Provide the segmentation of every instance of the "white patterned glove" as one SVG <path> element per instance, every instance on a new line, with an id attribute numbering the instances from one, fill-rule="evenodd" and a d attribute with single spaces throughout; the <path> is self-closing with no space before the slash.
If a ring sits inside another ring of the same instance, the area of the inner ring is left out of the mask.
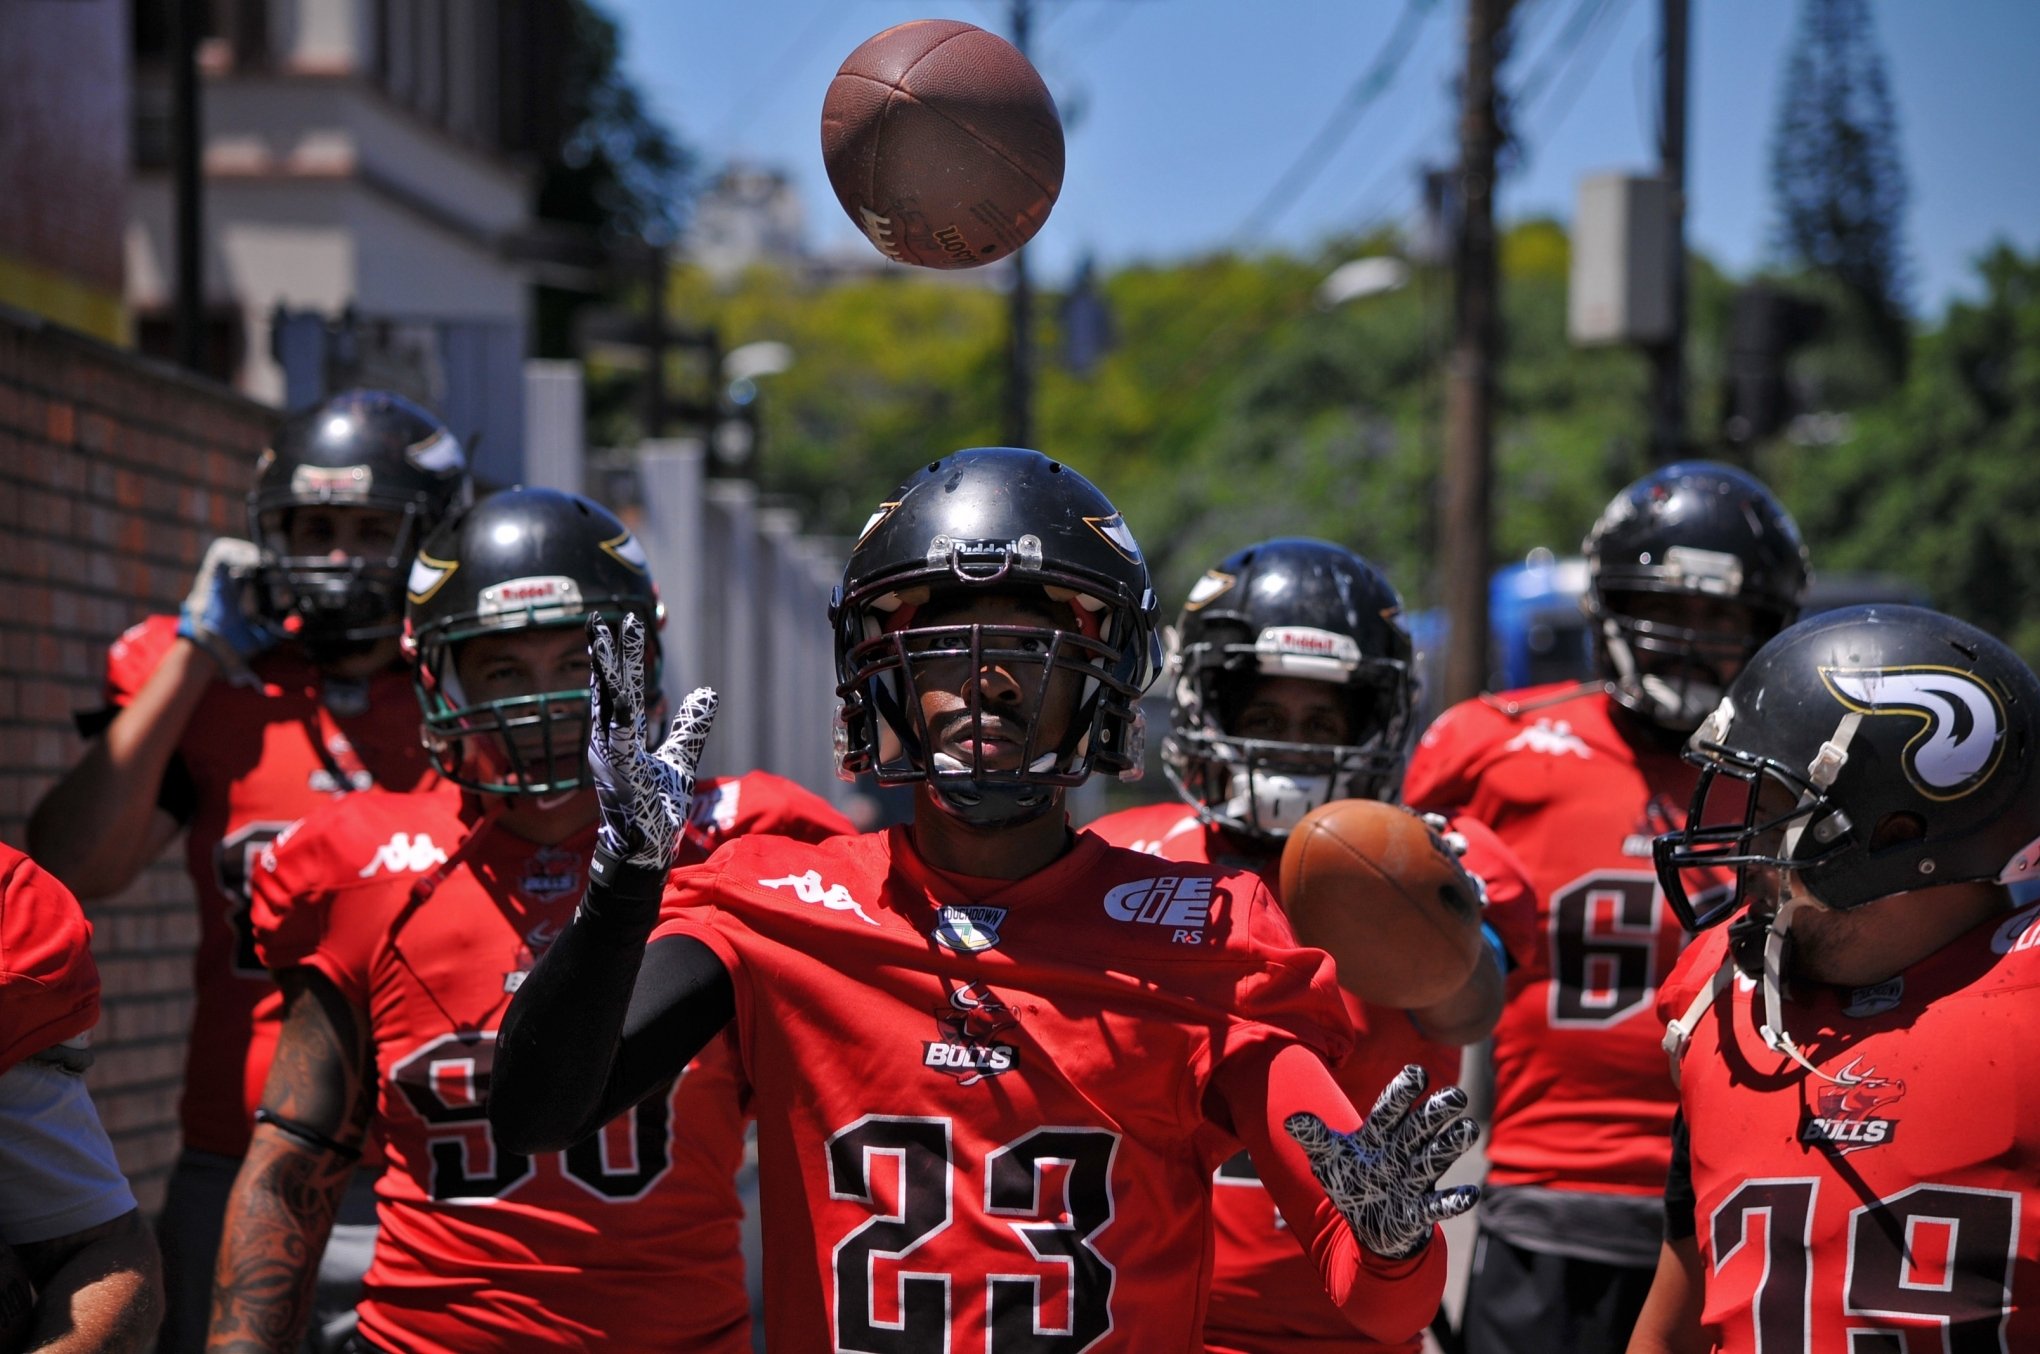
<path id="1" fill-rule="evenodd" d="M 1468 839 L 1464 834 L 1451 829 L 1450 821 L 1445 815 L 1427 812 L 1419 815 L 1421 821 L 1437 835 L 1461 866 L 1462 872 L 1474 886 L 1478 904 L 1483 910 L 1488 906 L 1489 898 L 1485 878 L 1465 867 L 1464 858 L 1469 848 Z"/>
<path id="2" fill-rule="evenodd" d="M 1427 1081 L 1423 1068 L 1410 1064 L 1389 1083 L 1356 1133 L 1348 1134 L 1331 1129 L 1316 1114 L 1298 1113 L 1285 1119 L 1285 1129 L 1305 1152 L 1315 1176 L 1362 1246 L 1381 1257 L 1399 1259 L 1414 1255 L 1426 1245 L 1436 1224 L 1467 1211 L 1478 1201 L 1479 1189 L 1469 1184 L 1438 1192 L 1432 1186 L 1478 1138 L 1478 1125 L 1464 1114 L 1468 1099 L 1458 1087 L 1448 1087 L 1417 1103 Z"/>
<path id="3" fill-rule="evenodd" d="M 226 679 L 241 686 L 258 684 L 249 662 L 280 642 L 280 632 L 255 615 L 251 593 L 251 576 L 261 557 L 257 546 L 246 540 L 221 536 L 210 543 L 179 614 L 177 634 L 191 641 L 212 656 Z"/>
<path id="4" fill-rule="evenodd" d="M 664 871 L 670 864 L 676 841 L 692 805 L 696 768 L 717 708 L 717 695 L 710 687 L 697 688 L 686 697 L 667 735 L 655 749 L 648 745 L 645 709 L 646 633 L 642 620 L 633 613 L 622 620 L 620 640 L 603 621 L 589 619 L 591 666 L 589 766 L 601 813 L 596 849 L 623 864 Z"/>

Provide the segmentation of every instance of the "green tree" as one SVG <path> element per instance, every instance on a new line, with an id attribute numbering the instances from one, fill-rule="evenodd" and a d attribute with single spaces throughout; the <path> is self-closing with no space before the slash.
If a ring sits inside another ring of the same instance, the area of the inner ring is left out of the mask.
<path id="1" fill-rule="evenodd" d="M 1802 0 L 1800 27 L 1787 60 L 1785 82 L 1771 143 L 1771 176 L 1776 215 L 1776 246 L 1786 263 L 1833 280 L 1841 290 L 1843 328 L 1868 328 L 1893 382 L 1903 373 L 1909 333 L 1906 305 L 1907 264 L 1903 234 L 1907 187 L 1896 127 L 1896 116 L 1867 0 Z"/>
<path id="2" fill-rule="evenodd" d="M 1834 447 L 1773 447 L 1763 467 L 1798 517 L 1809 539 L 1817 570 L 1872 569 L 1899 573 L 1926 586 L 1936 604 L 1998 634 L 2030 661 L 2040 660 L 2040 541 L 2031 524 L 2040 519 L 2040 480 L 2032 471 L 2040 455 L 2040 255 L 2023 256 L 2001 243 L 1978 262 L 1986 293 L 1980 302 L 1953 304 L 1941 328 L 1920 338 L 1905 385 L 1894 397 L 1856 415 L 1852 437 Z"/>

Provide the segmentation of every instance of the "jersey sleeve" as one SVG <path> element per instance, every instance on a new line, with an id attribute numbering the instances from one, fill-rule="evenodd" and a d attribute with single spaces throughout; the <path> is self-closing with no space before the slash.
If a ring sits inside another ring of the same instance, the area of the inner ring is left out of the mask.
<path id="1" fill-rule="evenodd" d="M 162 615 L 150 617 L 131 627 L 114 641 L 107 653 L 103 690 L 105 704 L 111 711 L 125 708 L 141 690 L 167 655 L 177 639 L 177 619 L 173 616 Z"/>
<path id="2" fill-rule="evenodd" d="M 1489 710 L 1477 700 L 1454 705 L 1438 717 L 1423 733 L 1407 765 L 1402 792 L 1405 804 L 1420 811 L 1451 813 L 1466 806 L 1474 791 L 1472 765 L 1482 737 L 1480 729 Z"/>
<path id="3" fill-rule="evenodd" d="M 0 844 L 0 948 L 0 1073 L 27 1057 L 89 1031 L 98 1021 L 100 979 L 89 948 L 92 929 L 71 891 L 18 850 Z"/>
<path id="4" fill-rule="evenodd" d="M 1481 879 L 1487 893 L 1483 922 L 1500 943 L 1509 963 L 1521 966 L 1527 962 L 1539 940 L 1538 899 L 1525 867 L 1515 853 L 1485 824 L 1462 814 L 1451 819 L 1448 828 L 1464 837 L 1468 845 L 1462 863 L 1468 871 Z"/>
<path id="5" fill-rule="evenodd" d="M 848 819 L 820 796 L 791 781 L 759 771 L 741 779 L 745 794 L 733 833 L 766 833 L 812 843 L 857 831 Z"/>
<path id="6" fill-rule="evenodd" d="M 308 966 L 326 976 L 348 1000 L 364 1008 L 368 1005 L 369 970 L 388 910 L 382 897 L 391 887 L 414 882 L 407 876 L 378 876 L 364 883 L 354 862 L 372 857 L 373 850 L 348 850 L 348 805 L 344 799 L 292 825 L 265 848 L 250 878 L 250 921 L 258 958 L 272 971 Z"/>
<path id="7" fill-rule="evenodd" d="M 1235 980 L 1232 996 L 1232 1023 L 1225 1033 L 1223 1046 L 1214 1050 L 1214 1062 L 1221 1062 L 1265 1042 L 1300 1043 L 1326 1062 L 1336 1065 L 1351 1051 L 1354 1035 L 1352 1021 L 1337 984 L 1335 964 L 1325 952 L 1303 947 L 1263 882 L 1256 876 L 1241 871 L 1233 879 L 1242 913 L 1242 926 L 1250 946 L 1248 962 Z"/>
<path id="8" fill-rule="evenodd" d="M 1232 1060 L 1214 1085 L 1269 1192 L 1299 1244 L 1318 1271 L 1327 1296 L 1363 1336 L 1382 1343 L 1399 1344 L 1417 1337 L 1436 1312 L 1447 1280 L 1444 1236 L 1434 1228 L 1430 1243 L 1413 1256 L 1398 1261 L 1375 1255 L 1362 1247 L 1311 1171 L 1308 1159 L 1283 1126 L 1290 1114 L 1312 1112 L 1336 1131 L 1354 1132 L 1363 1118 L 1335 1083 L 1327 1067 L 1307 1050 L 1292 1044 L 1283 1048 L 1265 1047 L 1252 1056 Z"/>

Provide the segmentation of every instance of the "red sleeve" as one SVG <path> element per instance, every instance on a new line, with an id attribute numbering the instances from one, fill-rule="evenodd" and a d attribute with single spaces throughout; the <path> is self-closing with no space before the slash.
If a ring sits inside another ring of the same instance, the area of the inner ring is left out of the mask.
<path id="1" fill-rule="evenodd" d="M 342 800 L 291 826 L 264 850 L 250 879 L 250 919 L 258 958 L 272 971 L 308 966 L 328 977 L 349 1001 L 364 1009 L 368 1006 L 369 970 L 387 910 L 374 905 L 375 897 L 393 886 L 387 874 L 360 881 L 358 867 L 347 869 L 347 862 L 372 858 L 372 850 L 346 851 L 342 825 L 348 805 Z M 404 886 L 413 882 L 409 876 L 395 876 Z"/>
<path id="2" fill-rule="evenodd" d="M 112 709 L 124 708 L 140 692 L 177 640 L 177 618 L 173 616 L 151 616 L 131 627 L 115 640 L 107 654 L 104 687 L 105 704 Z"/>
<path id="3" fill-rule="evenodd" d="M 99 1018 L 99 976 L 89 948 L 92 929 L 76 899 L 65 886 L 16 849 L 0 843 L 0 1073 L 11 1068 L 22 1059 L 90 1030 Z"/>
<path id="4" fill-rule="evenodd" d="M 1261 1045 L 1248 1055 L 1226 1060 L 1213 1084 L 1227 1106 L 1236 1134 L 1249 1152 L 1263 1182 L 1301 1246 L 1316 1267 L 1328 1298 L 1370 1340 L 1392 1344 L 1408 1341 L 1424 1330 L 1438 1309 L 1446 1281 L 1446 1243 L 1438 1230 L 1420 1254 L 1403 1260 L 1384 1259 L 1364 1249 L 1315 1179 L 1305 1155 L 1282 1126 L 1289 1115 L 1306 1111 L 1317 1114 L 1330 1128 L 1352 1133 L 1362 1120 L 1318 1057 L 1299 1045 Z"/>
<path id="5" fill-rule="evenodd" d="M 1214 1049 L 1214 1062 L 1228 1059 L 1253 1044 L 1271 1041 L 1283 1043 L 1299 1042 L 1333 1065 L 1338 1065 L 1350 1052 L 1354 1038 L 1353 1023 L 1330 956 L 1322 951 L 1303 947 L 1296 938 L 1285 915 L 1259 876 L 1240 871 L 1227 883 L 1244 915 L 1243 929 L 1252 946 L 1249 963 L 1233 985 L 1232 1008 L 1237 1021 L 1227 1030 L 1223 1045 Z"/>
<path id="6" fill-rule="evenodd" d="M 1471 765 L 1479 740 L 1478 727 L 1488 707 L 1474 700 L 1450 707 L 1426 729 L 1408 763 L 1403 784 L 1403 801 L 1417 810 L 1450 813 L 1465 806 L 1473 792 Z"/>
<path id="7" fill-rule="evenodd" d="M 1540 940 L 1537 895 L 1526 870 L 1514 852 L 1485 824 L 1463 815 L 1451 819 L 1449 828 L 1465 837 L 1468 849 L 1461 861 L 1469 872 L 1482 879 L 1488 900 L 1482 919 L 1500 939 L 1512 962 L 1520 966 L 1527 964 Z"/>
<path id="8" fill-rule="evenodd" d="M 806 842 L 820 842 L 836 836 L 856 833 L 853 825 L 826 800 L 791 781 L 759 771 L 742 778 L 746 799 L 738 819 L 737 832 L 779 835 Z"/>

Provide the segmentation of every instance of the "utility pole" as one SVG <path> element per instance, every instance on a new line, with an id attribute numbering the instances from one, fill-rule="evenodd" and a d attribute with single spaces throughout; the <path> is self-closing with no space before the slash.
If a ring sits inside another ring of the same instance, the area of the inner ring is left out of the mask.
<path id="1" fill-rule="evenodd" d="M 1670 336 L 1649 350 L 1653 371 L 1651 399 L 1651 439 L 1654 461 L 1665 465 L 1685 455 L 1687 420 L 1684 349 L 1687 321 L 1687 272 L 1684 248 L 1688 41 L 1689 27 L 1688 0 L 1660 0 L 1663 51 L 1660 174 L 1665 183 L 1669 218 L 1667 231 L 1670 313 Z"/>
<path id="2" fill-rule="evenodd" d="M 663 244 L 654 242 L 648 235 L 644 242 L 644 281 L 647 289 L 644 340 L 646 366 L 644 382 L 640 392 L 642 435 L 647 441 L 664 437 L 668 409 L 665 389 L 666 361 L 670 341 L 665 304 L 668 268 L 667 252 Z"/>
<path id="3" fill-rule="evenodd" d="M 201 0 L 170 0 L 170 54 L 172 93 L 172 141 L 175 232 L 172 301 L 176 363 L 194 372 L 204 369 L 203 297 L 202 172 L 203 154 L 197 50 L 201 27 Z"/>
<path id="4" fill-rule="evenodd" d="M 1034 447 L 1032 408 L 1034 380 L 1034 345 L 1032 293 L 1025 248 L 1015 250 L 1011 257 L 1012 282 L 1009 297 L 1010 302 L 1007 385 L 1005 395 L 1004 440 L 1009 446 Z M 1031 61 L 1032 0 L 1011 0 L 1010 17 L 1013 44 L 1018 51 Z"/>
<path id="5" fill-rule="evenodd" d="M 1501 137 L 1495 83 L 1498 53 L 1513 0 L 1468 0 L 1465 68 L 1460 126 L 1460 221 L 1456 239 L 1453 346 L 1449 360 L 1439 536 L 1443 599 L 1450 620 L 1443 695 L 1447 704 L 1476 697 L 1487 683 L 1491 533 L 1490 514 L 1494 372 L 1499 346 L 1497 253 L 1493 195 L 1496 157 Z"/>

